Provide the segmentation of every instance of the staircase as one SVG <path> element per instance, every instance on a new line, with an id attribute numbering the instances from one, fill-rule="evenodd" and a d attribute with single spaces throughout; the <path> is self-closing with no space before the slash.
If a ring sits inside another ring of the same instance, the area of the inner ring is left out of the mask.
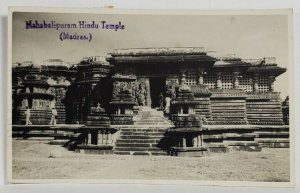
<path id="1" fill-rule="evenodd" d="M 167 153 L 160 148 L 160 143 L 162 138 L 164 138 L 164 134 L 168 128 L 172 127 L 171 122 L 163 116 L 163 112 L 152 109 L 148 107 L 143 107 L 138 113 L 137 118 L 136 116 L 134 125 L 128 125 L 120 127 L 120 132 L 118 140 L 117 139 L 114 154 L 125 155 L 167 155 Z"/>

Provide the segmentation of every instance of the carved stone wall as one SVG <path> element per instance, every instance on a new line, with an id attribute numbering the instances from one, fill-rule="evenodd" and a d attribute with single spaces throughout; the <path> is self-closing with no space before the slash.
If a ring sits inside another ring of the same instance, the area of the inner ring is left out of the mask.
<path id="1" fill-rule="evenodd" d="M 246 107 L 246 94 L 244 91 L 240 90 L 225 90 L 215 89 L 217 90 L 212 90 L 212 95 L 210 99 L 211 105 L 212 119 L 214 119 L 208 123 L 210 124 L 221 124 L 228 125 L 243 124 L 247 124 Z"/>
<path id="2" fill-rule="evenodd" d="M 282 106 L 280 97 L 279 93 L 248 93 L 247 98 L 247 120 L 248 120 L 250 124 L 265 125 L 280 125 L 284 124 L 283 121 Z"/>

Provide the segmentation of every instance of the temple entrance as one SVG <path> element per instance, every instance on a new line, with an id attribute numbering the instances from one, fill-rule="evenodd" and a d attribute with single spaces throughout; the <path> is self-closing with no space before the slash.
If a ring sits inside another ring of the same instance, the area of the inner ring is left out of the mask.
<path id="1" fill-rule="evenodd" d="M 166 79 L 163 77 L 152 77 L 154 78 L 149 78 L 150 86 L 151 105 L 152 108 L 155 108 L 160 107 L 159 96 L 161 92 L 165 97 L 166 83 Z"/>

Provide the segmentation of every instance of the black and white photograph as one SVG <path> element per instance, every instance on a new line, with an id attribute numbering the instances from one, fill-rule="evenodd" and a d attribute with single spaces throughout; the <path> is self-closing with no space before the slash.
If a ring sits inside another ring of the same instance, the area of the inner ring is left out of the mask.
<path id="1" fill-rule="evenodd" d="M 197 11 L 159 11 L 125 10 L 65 9 L 66 11 L 51 9 L 20 9 L 11 9 L 9 32 L 11 36 L 11 48 L 9 68 L 9 107 L 8 114 L 12 117 L 8 126 L 8 167 L 9 181 L 13 183 L 66 182 L 78 181 L 87 182 L 112 182 L 168 184 L 185 183 L 223 185 L 233 185 L 292 186 L 294 181 L 294 168 L 293 152 L 294 129 L 290 108 L 293 104 L 292 67 L 292 10 Z"/>

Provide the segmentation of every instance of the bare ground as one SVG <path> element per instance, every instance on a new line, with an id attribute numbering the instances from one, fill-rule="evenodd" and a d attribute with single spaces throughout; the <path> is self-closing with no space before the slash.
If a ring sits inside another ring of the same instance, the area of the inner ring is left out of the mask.
<path id="1" fill-rule="evenodd" d="M 289 172 L 289 149 L 265 149 L 261 152 L 239 152 L 235 151 L 225 154 L 213 154 L 205 157 L 191 158 L 163 156 L 133 156 L 111 155 L 90 155 L 71 152 L 62 147 L 55 145 L 49 145 L 44 141 L 17 140 L 13 139 L 13 179 L 145 179 L 158 180 L 162 179 L 171 180 L 207 180 L 230 181 L 265 181 L 270 182 L 279 181 L 284 182 L 289 181 L 290 177 Z M 53 154 L 56 158 L 48 158 Z"/>

